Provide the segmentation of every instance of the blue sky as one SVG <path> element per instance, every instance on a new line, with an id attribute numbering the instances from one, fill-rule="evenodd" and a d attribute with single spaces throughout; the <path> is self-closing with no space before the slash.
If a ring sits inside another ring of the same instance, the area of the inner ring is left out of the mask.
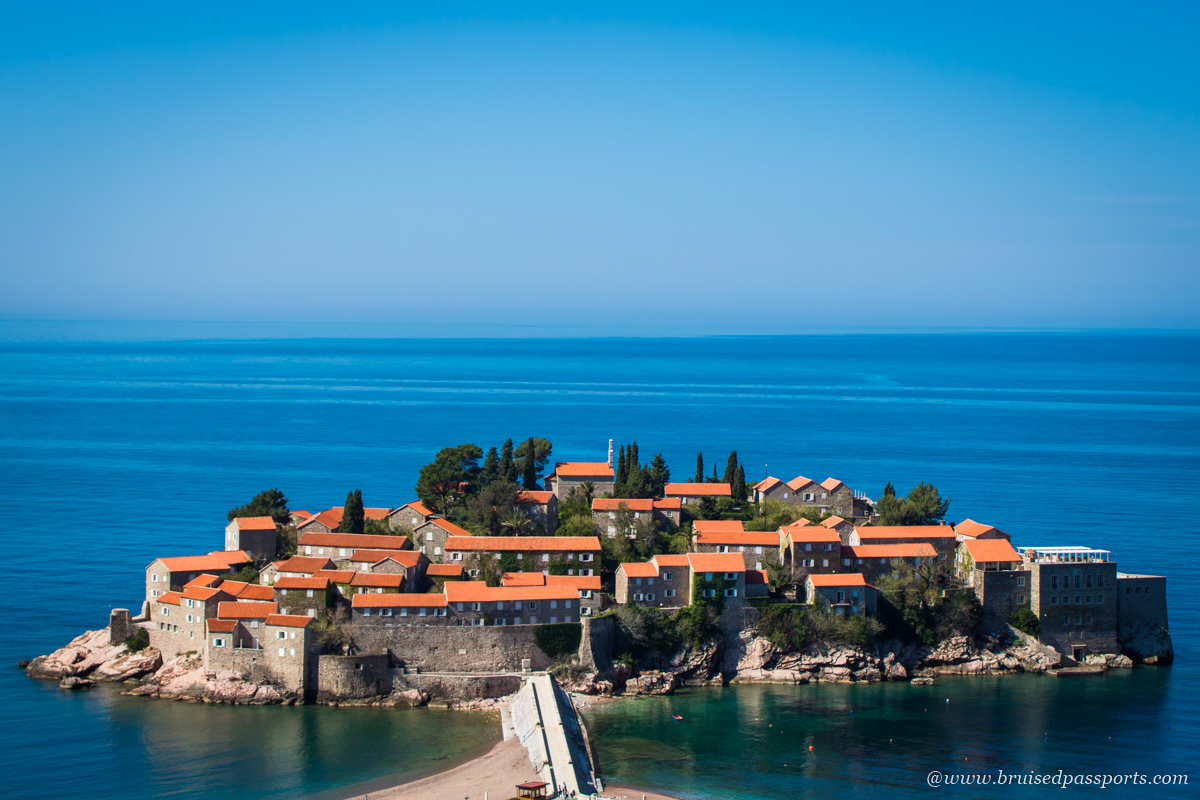
<path id="1" fill-rule="evenodd" d="M 824 4 L 782 12 L 687 5 L 523 6 L 503 14 L 485 5 L 286 4 L 85 6 L 9 3 L 0 13 L 0 319 L 224 320 L 400 323 L 441 335 L 460 325 L 587 326 L 593 330 L 723 332 L 883 326 L 1017 328 L 1200 327 L 1200 62 L 1196 5 L 1035 4 L 964 10 L 960 5 Z"/>

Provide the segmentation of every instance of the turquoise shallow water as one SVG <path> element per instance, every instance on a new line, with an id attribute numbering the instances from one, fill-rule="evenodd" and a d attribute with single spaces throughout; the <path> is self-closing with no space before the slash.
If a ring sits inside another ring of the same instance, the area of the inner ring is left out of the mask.
<path id="1" fill-rule="evenodd" d="M 273 339 L 233 339 L 136 341 L 137 326 L 120 328 L 122 341 L 106 341 L 106 326 L 93 324 L 71 342 L 8 324 L 0 332 L 0 502 L 9 514 L 1 535 L 20 561 L 0 598 L 0 659 L 10 664 L 62 645 L 81 630 L 103 625 L 111 606 L 137 607 L 145 565 L 155 556 L 204 552 L 218 547 L 226 510 L 264 487 L 280 486 L 297 506 L 313 510 L 341 503 L 351 488 L 362 488 L 367 505 L 394 505 L 411 498 L 417 470 L 442 445 L 470 441 L 486 446 L 538 434 L 553 440 L 558 459 L 602 459 L 608 439 L 637 440 L 642 454 L 662 452 L 681 478 L 691 473 L 700 447 L 711 467 L 736 447 L 750 477 L 834 476 L 876 495 L 888 479 L 903 491 L 917 481 L 930 480 L 952 499 L 951 518 L 971 516 L 1009 530 L 1018 545 L 1081 544 L 1112 549 L 1123 570 L 1166 574 L 1178 661 L 1172 667 L 1096 684 L 1082 699 L 1043 680 L 1037 703 L 1004 700 L 1019 683 L 995 683 L 994 701 L 939 731 L 946 740 L 977 739 L 1014 764 L 1007 725 L 1034 712 L 1082 729 L 1112 709 L 1142 709 L 1144 747 L 1111 752 L 1086 739 L 1064 757 L 1113 762 L 1151 753 L 1163 766 L 1197 773 L 1197 596 L 1195 496 L 1200 485 L 1200 338 L 1184 335 L 877 335 L 700 339 L 455 340 Z M 299 796 L 436 767 L 422 743 L 442 731 L 466 751 L 486 746 L 498 726 L 471 717 L 326 709 L 197 709 L 97 694 L 68 697 L 9 668 L 1 670 L 0 783 L 7 797 L 40 797 L 55 789 L 107 797 Z M 755 796 L 794 796 L 818 785 L 774 785 L 786 762 L 736 716 L 702 731 L 718 743 L 744 743 L 765 783 Z M 924 779 L 924 761 L 890 761 L 891 783 L 871 784 L 873 770 L 831 777 L 844 793 L 900 792 Z M 606 748 L 656 737 L 631 711 L 603 744 L 615 775 L 632 769 Z M 737 796 L 747 785 L 735 764 L 706 780 L 709 796 Z M 683 785 L 686 762 L 662 758 L 662 767 L 643 776 L 662 789 Z M 837 698 L 840 687 L 801 687 L 795 697 Z M 853 689 L 898 698 L 917 689 L 902 686 Z M 867 757 L 857 745 L 841 753 L 848 763 Z M 332 759 L 346 741 L 368 743 Z M 952 753 L 934 748 L 931 756 L 954 764 Z M 279 752 L 286 770 L 266 762 Z M 1171 723 L 1171 738 L 1152 738 Z"/>

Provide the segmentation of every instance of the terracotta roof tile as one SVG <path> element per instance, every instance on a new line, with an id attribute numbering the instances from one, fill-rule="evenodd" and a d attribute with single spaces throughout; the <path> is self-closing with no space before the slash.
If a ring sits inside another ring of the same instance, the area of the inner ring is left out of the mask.
<path id="1" fill-rule="evenodd" d="M 426 608 L 447 607 L 447 596 L 441 593 L 433 594 L 393 593 L 391 594 L 355 594 L 352 598 L 352 607 L 356 609 L 367 608 Z"/>
<path id="2" fill-rule="evenodd" d="M 661 554 L 652 557 L 651 561 L 658 565 L 660 568 L 665 566 L 680 567 L 685 567 L 689 565 L 687 554 Z"/>
<path id="3" fill-rule="evenodd" d="M 236 620 L 223 620 L 210 617 L 207 621 L 207 628 L 210 633 L 233 633 L 238 623 Z"/>
<path id="4" fill-rule="evenodd" d="M 545 505 L 549 503 L 554 496 L 553 492 L 545 491 L 522 491 L 517 495 L 516 502 L 520 504 L 532 504 Z"/>
<path id="5" fill-rule="evenodd" d="M 463 565 L 459 564 L 431 564 L 426 569 L 426 575 L 429 577 L 460 577 L 463 573 Z"/>
<path id="6" fill-rule="evenodd" d="M 203 587 L 211 586 L 220 582 L 221 579 L 215 575 L 204 573 L 184 584 L 184 588 Z"/>
<path id="7" fill-rule="evenodd" d="M 284 627 L 289 627 L 304 628 L 313 623 L 314 619 L 313 617 L 297 615 L 271 614 L 265 618 L 265 625 Z"/>
<path id="8" fill-rule="evenodd" d="M 445 584 L 445 595 L 448 602 L 498 602 L 538 600 L 578 599 L 578 590 L 570 586 L 540 586 L 488 587 L 484 581 L 450 581 Z"/>
<path id="9" fill-rule="evenodd" d="M 601 477 L 612 478 L 614 474 L 613 468 L 606 462 L 560 462 L 555 465 L 554 471 L 550 474 L 559 477 L 579 478 L 586 477 Z"/>
<path id="10" fill-rule="evenodd" d="M 311 532 L 302 534 L 298 542 L 298 546 L 329 547 L 352 549 L 362 548 L 391 549 L 398 550 L 411 548 L 412 544 L 408 537 L 404 535 L 381 535 Z"/>
<path id="11" fill-rule="evenodd" d="M 840 555 L 844 558 L 901 558 L 936 557 L 937 553 L 931 544 L 924 542 L 906 544 L 874 545 L 842 546 Z"/>
<path id="12" fill-rule="evenodd" d="M 272 589 L 302 589 L 306 590 L 311 589 L 324 591 L 329 588 L 329 578 L 321 578 L 315 577 L 285 577 L 281 578 L 273 585 Z"/>
<path id="13" fill-rule="evenodd" d="M 768 573 L 764 570 L 747 570 L 745 581 L 746 585 L 767 585 L 769 581 Z"/>
<path id="14" fill-rule="evenodd" d="M 742 556 L 737 553 L 689 553 L 687 557 L 693 572 L 745 572 L 745 565 Z"/>
<path id="15" fill-rule="evenodd" d="M 787 482 L 787 486 L 794 491 L 797 491 L 806 486 L 815 483 L 814 481 L 803 476 L 799 476 Z"/>
<path id="16" fill-rule="evenodd" d="M 1017 562 L 1022 560 L 1020 555 L 1015 551 L 1008 539 L 987 539 L 983 540 L 971 539 L 965 539 L 963 545 L 975 563 L 996 562 Z"/>
<path id="17" fill-rule="evenodd" d="M 241 517 L 235 518 L 232 522 L 237 523 L 238 530 L 275 530 L 277 526 L 273 518 L 269 516 L 258 516 L 254 517 Z"/>
<path id="18" fill-rule="evenodd" d="M 823 488 L 830 492 L 836 491 L 840 487 L 844 485 L 840 480 L 831 477 L 820 483 Z"/>
<path id="19" fill-rule="evenodd" d="M 223 602 L 218 605 L 218 618 L 225 619 L 262 619 L 277 612 L 277 604 L 273 602 Z"/>
<path id="20" fill-rule="evenodd" d="M 432 519 L 417 528 L 425 527 L 423 525 L 433 525 L 447 532 L 452 536 L 459 536 L 468 537 L 474 534 L 458 526 L 443 519 Z"/>
<path id="21" fill-rule="evenodd" d="M 696 545 L 721 546 L 742 546 L 779 547 L 779 534 L 775 532 L 750 532 L 742 531 L 729 533 L 719 532 L 704 532 L 697 535 Z"/>
<path id="22" fill-rule="evenodd" d="M 840 537 L 836 531 L 816 526 L 783 528 L 783 535 L 794 543 L 840 543 Z"/>
<path id="23" fill-rule="evenodd" d="M 221 588 L 205 587 L 193 587 L 189 588 L 185 588 L 181 595 L 183 598 L 207 602 L 215 596 L 220 595 L 229 596 Z"/>
<path id="24" fill-rule="evenodd" d="M 761 492 L 765 492 L 782 483 L 779 479 L 772 477 L 767 477 L 753 486 L 753 489 Z"/>
<path id="25" fill-rule="evenodd" d="M 727 533 L 744 532 L 744 523 L 740 520 L 695 520 L 693 523 L 693 528 L 696 533 Z"/>
<path id="26" fill-rule="evenodd" d="M 359 572 L 354 574 L 349 586 L 358 587 L 400 588 L 407 581 L 404 575 L 381 573 L 367 573 Z"/>
<path id="27" fill-rule="evenodd" d="M 273 590 L 271 586 L 249 584 L 242 589 L 237 596 L 237 601 L 248 601 L 252 602 L 259 601 L 270 601 L 273 597 Z"/>
<path id="28" fill-rule="evenodd" d="M 399 550 L 377 550 L 359 549 L 347 560 L 351 562 L 374 564 L 390 558 L 408 568 L 415 567 L 421 556 L 420 552 L 409 550 L 405 551 Z"/>
<path id="29" fill-rule="evenodd" d="M 218 551 L 201 556 L 166 557 L 155 559 L 164 565 L 169 572 L 198 572 L 219 573 L 227 571 L 232 565 L 252 562 L 252 558 L 243 551 Z"/>
<path id="30" fill-rule="evenodd" d="M 277 565 L 277 572 L 300 573 L 310 575 L 318 570 L 327 569 L 334 569 L 335 565 L 332 560 L 326 557 L 314 557 L 294 556 Z"/>
<path id="31" fill-rule="evenodd" d="M 592 502 L 592 511 L 619 511 L 622 505 L 629 511 L 652 511 L 654 507 L 654 501 L 649 499 L 606 498 L 594 498 Z"/>
<path id="32" fill-rule="evenodd" d="M 665 498 L 653 500 L 653 508 L 666 511 L 675 510 L 681 510 L 682 506 L 682 502 L 681 498 L 675 497 L 673 498 Z"/>
<path id="33" fill-rule="evenodd" d="M 547 586 L 556 586 L 571 587 L 577 590 L 586 590 L 599 591 L 601 588 L 601 580 L 599 576 L 587 576 L 551 575 L 545 577 Z"/>
<path id="34" fill-rule="evenodd" d="M 355 574 L 359 574 L 358 572 L 350 570 L 320 570 L 313 574 L 313 578 L 326 578 L 334 583 L 349 584 Z"/>
<path id="35" fill-rule="evenodd" d="M 857 527 L 856 531 L 860 541 L 877 540 L 916 539 L 926 539 L 943 540 L 956 538 L 954 530 L 951 526 L 945 525 L 938 526 L 873 526 Z"/>
<path id="36" fill-rule="evenodd" d="M 831 587 L 854 586 L 867 586 L 864 577 L 861 573 L 844 573 L 840 574 L 809 574 L 806 579 L 812 582 L 814 586 Z"/>
<path id="37" fill-rule="evenodd" d="M 449 537 L 444 550 L 451 551 L 486 551 L 505 552 L 509 551 L 534 552 L 538 551 L 549 552 L 600 552 L 600 543 L 598 537 L 546 537 L 542 536 L 520 537 L 469 537 Z"/>
<path id="38" fill-rule="evenodd" d="M 169 591 L 162 594 L 158 599 L 157 597 L 158 602 L 179 606 L 181 602 L 181 595 L 178 593 L 173 591 Z"/>
<path id="39" fill-rule="evenodd" d="M 695 497 L 711 496 L 716 497 L 732 497 L 731 484 L 725 483 L 668 483 L 664 488 L 664 496 Z"/>
<path id="40" fill-rule="evenodd" d="M 547 577 L 541 572 L 511 572 L 509 573 L 504 573 L 501 578 L 501 585 L 506 586 L 543 586 L 547 584 Z"/>
<path id="41" fill-rule="evenodd" d="M 821 521 L 820 525 L 829 528 L 833 528 L 838 525 L 845 523 L 845 519 L 835 515 L 827 518 Z"/>
<path id="42" fill-rule="evenodd" d="M 624 572 L 629 578 L 648 577 L 656 577 L 658 574 L 658 568 L 653 562 L 629 562 L 618 565 L 618 572 Z"/>

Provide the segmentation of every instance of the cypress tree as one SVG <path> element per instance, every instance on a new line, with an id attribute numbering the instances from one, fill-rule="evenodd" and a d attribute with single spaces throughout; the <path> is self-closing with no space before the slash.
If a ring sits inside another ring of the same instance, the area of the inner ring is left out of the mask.
<path id="1" fill-rule="evenodd" d="M 627 475 L 627 468 L 624 445 L 620 445 L 616 470 L 614 478 L 614 496 L 620 497 L 622 494 Z"/>
<path id="2" fill-rule="evenodd" d="M 710 480 L 711 483 L 718 483 L 719 481 L 717 473 L 717 468 L 715 464 L 713 466 L 712 476 Z"/>
<path id="3" fill-rule="evenodd" d="M 704 465 L 702 452 L 698 454 L 696 464 L 696 472 L 694 482 L 699 483 L 704 482 Z"/>
<path id="4" fill-rule="evenodd" d="M 733 498 L 737 503 L 742 503 L 748 501 L 748 487 L 746 483 L 744 469 L 742 465 L 738 465 L 734 478 L 732 490 Z"/>
<path id="5" fill-rule="evenodd" d="M 365 522 L 365 515 L 362 500 L 362 495 L 360 489 L 349 492 L 343 511 L 343 516 L 337 532 L 354 533 L 363 534 Z"/>
<path id="6" fill-rule="evenodd" d="M 895 497 L 895 490 L 889 480 L 886 485 L 883 492 L 883 497 Z"/>
<path id="7" fill-rule="evenodd" d="M 629 456 L 627 462 L 627 473 L 631 475 L 637 472 L 640 468 L 639 464 L 638 449 L 636 441 L 635 441 L 630 445 Z"/>
<path id="8" fill-rule="evenodd" d="M 500 478 L 499 459 L 496 448 L 493 446 L 488 451 L 485 457 L 480 476 L 479 481 L 481 488 L 486 487 Z"/>
<path id="9" fill-rule="evenodd" d="M 535 492 L 538 488 L 537 477 L 537 465 L 535 455 L 535 447 L 534 440 L 531 436 L 526 443 L 526 452 L 524 460 L 523 479 L 523 485 L 526 490 Z"/>
<path id="10" fill-rule="evenodd" d="M 511 437 L 504 442 L 501 451 L 499 465 L 499 476 L 501 480 L 515 483 L 517 478 L 517 471 L 513 459 L 513 443 Z"/>
<path id="11" fill-rule="evenodd" d="M 738 466 L 738 462 L 736 449 L 729 454 L 722 482 L 732 484 L 736 474 Z"/>

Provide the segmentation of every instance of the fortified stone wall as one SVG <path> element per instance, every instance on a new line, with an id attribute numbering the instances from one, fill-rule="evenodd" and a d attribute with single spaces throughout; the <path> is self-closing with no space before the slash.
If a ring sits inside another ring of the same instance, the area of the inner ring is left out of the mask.
<path id="1" fill-rule="evenodd" d="M 1118 575 L 1117 580 L 1118 615 L 1121 622 L 1133 624 L 1143 623 L 1169 630 L 1166 597 L 1166 578 L 1159 576 L 1144 576 Z"/>
<path id="2" fill-rule="evenodd" d="M 351 699 L 367 698 L 390 693 L 392 688 L 392 672 L 390 668 L 390 658 L 387 654 L 346 656 L 338 655 L 322 655 L 318 657 L 318 684 L 317 701 L 321 703 Z"/>
<path id="3" fill-rule="evenodd" d="M 110 645 L 119 645 L 124 643 L 132 636 L 136 629 L 132 622 L 129 609 L 115 608 L 110 611 L 109 635 Z"/>
<path id="4" fill-rule="evenodd" d="M 610 616 L 599 618 L 585 618 L 581 619 L 582 633 L 579 654 L 580 664 L 590 671 L 604 672 L 611 668 L 616 641 L 616 627 L 614 618 Z"/>
<path id="5" fill-rule="evenodd" d="M 392 685 L 394 690 L 415 689 L 425 692 L 432 698 L 465 701 L 503 697 L 514 694 L 521 687 L 521 677 L 514 675 L 462 676 L 452 675 L 436 675 L 416 673 L 405 673 L 401 670 L 392 670 Z"/>
<path id="6" fill-rule="evenodd" d="M 356 646 L 365 652 L 380 653 L 389 650 L 394 658 L 412 670 L 493 673 L 522 670 L 522 659 L 529 659 L 531 670 L 545 670 L 554 662 L 536 646 L 534 639 L 535 626 L 468 627 L 419 625 L 388 627 L 354 623 L 347 628 Z"/>

